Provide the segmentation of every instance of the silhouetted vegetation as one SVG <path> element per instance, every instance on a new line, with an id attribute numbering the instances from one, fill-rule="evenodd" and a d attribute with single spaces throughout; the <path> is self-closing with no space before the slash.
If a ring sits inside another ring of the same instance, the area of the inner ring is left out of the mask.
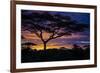
<path id="1" fill-rule="evenodd" d="M 78 46 L 79 45 L 74 44 L 72 49 L 69 49 L 62 47 L 58 49 L 54 49 L 40 50 L 35 50 L 37 49 L 32 50 L 31 48 L 27 47 L 28 48 L 23 48 L 21 52 L 21 61 L 22 63 L 33 62 L 39 62 L 54 61 L 62 61 L 67 60 L 65 61 L 72 60 L 83 60 L 90 59 L 90 49 L 89 45 L 82 46 L 84 47 L 82 48 Z"/>

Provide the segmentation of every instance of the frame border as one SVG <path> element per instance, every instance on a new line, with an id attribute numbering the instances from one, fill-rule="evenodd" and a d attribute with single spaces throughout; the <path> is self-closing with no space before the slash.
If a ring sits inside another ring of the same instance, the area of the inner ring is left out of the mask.
<path id="1" fill-rule="evenodd" d="M 11 4 L 11 10 L 10 8 L 11 12 L 10 10 L 11 19 L 10 17 L 11 22 L 10 20 L 11 24 L 11 27 L 10 34 L 11 32 L 10 36 L 11 34 L 10 41 L 11 39 L 10 45 L 11 43 L 10 48 L 11 46 L 11 52 L 10 50 L 11 54 L 10 52 L 11 59 L 10 64 L 10 69 L 11 73 L 20 72 L 25 72 L 36 71 L 40 71 L 53 70 L 68 69 L 84 68 L 97 67 L 97 6 L 91 5 L 81 5 L 77 4 L 79 5 L 75 4 L 70 4 L 56 3 L 41 2 L 26 1 L 18 1 L 12 0 L 10 4 Z M 41 68 L 43 67 L 39 68 L 30 68 L 20 69 L 16 69 L 16 4 L 29 5 L 34 5 L 47 6 L 62 7 L 68 7 L 77 8 L 81 8 L 94 9 L 94 20 L 95 18 L 94 23 L 94 32 L 95 30 L 94 37 L 94 50 L 95 48 L 94 53 L 94 64 L 82 65 L 69 66 L 65 66 L 53 67 L 47 67 Z"/>

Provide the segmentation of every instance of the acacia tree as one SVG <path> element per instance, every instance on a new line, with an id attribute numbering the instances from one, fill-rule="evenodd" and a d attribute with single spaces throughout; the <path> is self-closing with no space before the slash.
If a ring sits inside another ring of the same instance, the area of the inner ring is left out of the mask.
<path id="1" fill-rule="evenodd" d="M 71 19 L 71 17 L 60 14 L 59 15 L 59 11 L 58 13 L 54 13 L 53 15 L 53 13 L 44 11 L 45 12 L 41 11 L 42 12 L 38 11 L 30 11 L 22 10 L 22 17 L 21 15 L 22 19 L 21 17 L 22 21 L 21 20 L 22 31 L 23 31 L 27 30 L 33 33 L 39 38 L 40 38 L 44 45 L 44 49 L 45 51 L 47 47 L 47 43 L 51 40 L 64 36 L 70 36 L 73 34 L 71 33 L 81 32 L 85 30 L 88 26 L 85 24 L 80 24 L 74 20 Z M 50 35 L 46 35 L 48 36 L 48 38 L 44 38 L 44 33 L 48 33 Z"/>

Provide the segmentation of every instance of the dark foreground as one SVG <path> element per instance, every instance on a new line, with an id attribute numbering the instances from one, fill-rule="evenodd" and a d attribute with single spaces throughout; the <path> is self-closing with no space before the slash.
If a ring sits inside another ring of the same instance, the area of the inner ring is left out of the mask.
<path id="1" fill-rule="evenodd" d="M 88 48 L 84 50 L 80 49 L 70 49 L 72 50 L 66 49 L 54 49 L 42 50 L 36 51 L 38 50 L 32 50 L 28 48 L 27 49 L 23 49 L 21 52 L 21 61 L 22 63 L 35 62 L 39 62 L 54 61 L 61 61 L 76 60 L 83 60 L 90 59 L 90 49 Z"/>

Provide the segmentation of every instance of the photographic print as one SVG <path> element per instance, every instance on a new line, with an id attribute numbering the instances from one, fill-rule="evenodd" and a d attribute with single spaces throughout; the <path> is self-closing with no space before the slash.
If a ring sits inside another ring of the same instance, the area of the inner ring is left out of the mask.
<path id="1" fill-rule="evenodd" d="M 33 71 L 52 70 L 66 69 L 77 68 L 83 68 L 96 67 L 97 63 L 96 52 L 96 27 L 96 15 L 97 17 L 96 10 L 96 6 L 88 5 L 77 5 L 71 4 L 51 3 L 38 2 L 26 1 L 11 1 L 11 72 L 24 72 Z"/>
<path id="2" fill-rule="evenodd" d="M 81 60 L 90 59 L 90 14 L 88 13 L 84 13 L 66 12 L 59 12 L 47 11 L 43 11 L 25 10 L 21 10 L 21 52 L 21 61 L 22 63 L 33 62 L 38 62 L 53 61 L 76 60 Z"/>

